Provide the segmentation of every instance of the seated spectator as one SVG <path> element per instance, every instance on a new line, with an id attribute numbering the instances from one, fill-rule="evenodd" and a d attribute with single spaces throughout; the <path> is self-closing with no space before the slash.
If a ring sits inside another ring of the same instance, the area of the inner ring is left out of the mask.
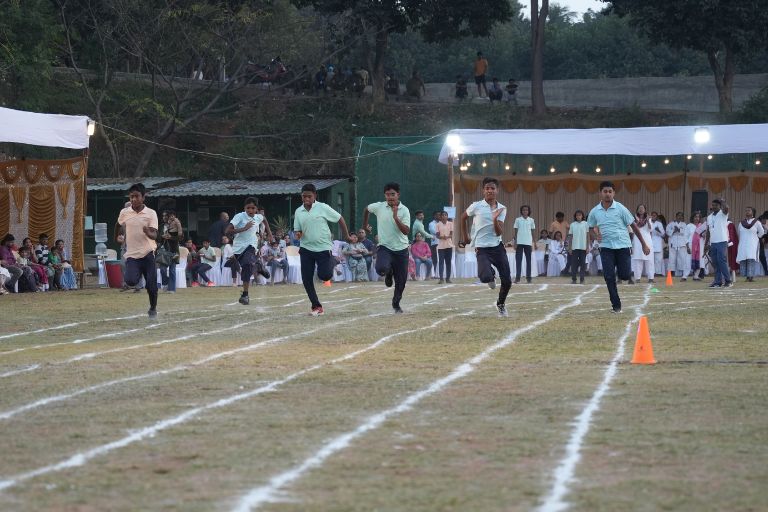
<path id="1" fill-rule="evenodd" d="M 367 238 L 367 234 L 364 229 L 360 229 L 357 233 L 358 242 L 363 244 L 368 252 L 364 257 L 368 271 L 370 271 L 372 265 L 374 252 L 375 248 L 374 242 Z"/>
<path id="2" fill-rule="evenodd" d="M 562 231 L 554 231 L 554 237 L 549 244 L 549 257 L 547 269 L 547 276 L 559 276 L 562 271 L 565 267 L 567 260 L 567 250 L 563 241 Z"/>
<path id="3" fill-rule="evenodd" d="M 283 284 L 288 284 L 289 266 L 285 251 L 278 240 L 274 240 L 269 244 L 267 251 L 267 258 L 266 265 L 270 268 L 271 278 L 270 284 L 274 285 L 276 268 L 282 269 L 283 273 Z"/>
<path id="4" fill-rule="evenodd" d="M 429 244 L 424 241 L 424 237 L 421 233 L 417 233 L 414 238 L 414 242 L 411 247 L 411 251 L 415 264 L 415 274 L 418 276 L 421 265 L 426 265 L 425 281 L 431 279 L 432 271 L 431 249 Z"/>
<path id="5" fill-rule="evenodd" d="M 13 235 L 9 233 L 4 236 L 0 245 L 0 262 L 10 275 L 10 279 L 5 283 L 7 290 L 13 292 L 15 289 L 16 283 L 23 278 L 24 272 L 21 266 L 18 265 L 12 249 L 15 239 Z M 21 284 L 19 287 L 19 291 L 23 291 Z"/>
<path id="6" fill-rule="evenodd" d="M 412 97 L 420 100 L 426 93 L 425 85 L 418 73 L 418 71 L 414 71 L 412 77 L 407 81 L 406 86 L 406 94 L 408 97 Z"/>
<path id="7" fill-rule="evenodd" d="M 503 98 L 503 91 L 500 85 L 498 78 L 494 77 L 492 81 L 491 85 L 488 90 L 488 97 L 491 102 L 496 101 L 501 101 Z"/>
<path id="8" fill-rule="evenodd" d="M 22 246 L 19 248 L 18 255 L 16 259 L 18 265 L 22 268 L 23 272 L 31 278 L 29 283 L 35 287 L 30 291 L 44 291 L 44 287 L 39 274 L 31 266 L 32 262 L 30 258 L 30 253 L 28 248 Z M 47 277 L 47 273 L 43 270 L 43 275 Z"/>
<path id="9" fill-rule="evenodd" d="M 2 262 L 0 262 L 0 295 L 5 295 L 11 292 L 6 288 L 6 283 L 11 279 L 11 275 L 8 270 L 4 267 Z"/>
<path id="10" fill-rule="evenodd" d="M 399 81 L 393 76 L 389 76 L 385 83 L 385 92 L 387 96 L 391 95 L 396 97 L 400 95 L 399 85 Z"/>
<path id="11" fill-rule="evenodd" d="M 191 239 L 185 242 L 185 246 L 188 250 L 187 261 L 185 276 L 187 280 L 187 285 L 190 287 L 192 280 L 191 268 L 195 265 L 199 263 L 199 259 L 196 246 Z"/>
<path id="12" fill-rule="evenodd" d="M 224 235 L 221 240 L 222 261 L 221 261 L 223 273 L 225 267 L 230 269 L 232 277 L 232 286 L 235 286 L 236 279 L 240 272 L 240 266 L 238 261 L 234 254 L 233 248 L 228 237 Z"/>
<path id="13" fill-rule="evenodd" d="M 510 78 L 508 83 L 505 87 L 507 98 L 507 102 L 514 105 L 517 105 L 517 99 L 516 92 L 518 88 L 518 84 L 514 78 Z"/>
<path id="14" fill-rule="evenodd" d="M 199 258 L 199 262 L 193 265 L 190 270 L 192 278 L 192 287 L 200 287 L 200 281 L 202 281 L 204 286 L 211 287 L 216 286 L 208 277 L 206 273 L 213 267 L 211 266 L 216 260 L 215 250 L 210 245 L 210 240 L 203 240 L 203 246 L 197 253 Z"/>
<path id="15" fill-rule="evenodd" d="M 55 243 L 53 253 L 56 254 L 61 266 L 61 276 L 60 283 L 62 290 L 73 290 L 77 289 L 77 283 L 73 268 L 64 247 L 64 241 L 59 239 Z"/>
<path id="16" fill-rule="evenodd" d="M 455 93 L 455 97 L 460 100 L 467 98 L 468 94 L 468 88 L 466 79 L 461 75 L 456 75 Z"/>
<path id="17" fill-rule="evenodd" d="M 19 253 L 21 256 L 21 249 L 26 249 L 27 253 L 27 259 L 28 263 L 24 263 L 31 268 L 35 274 L 36 280 L 38 283 L 38 289 L 44 291 L 48 289 L 48 276 L 46 267 L 38 263 L 35 248 L 30 238 L 28 237 L 23 240 Z"/>
<path id="18" fill-rule="evenodd" d="M 354 282 L 363 282 L 368 281 L 368 268 L 365 260 L 365 256 L 369 255 L 369 251 L 359 239 L 355 233 L 350 233 L 349 237 L 350 242 L 344 246 L 343 253 L 346 257 L 347 265 L 350 270 Z"/>

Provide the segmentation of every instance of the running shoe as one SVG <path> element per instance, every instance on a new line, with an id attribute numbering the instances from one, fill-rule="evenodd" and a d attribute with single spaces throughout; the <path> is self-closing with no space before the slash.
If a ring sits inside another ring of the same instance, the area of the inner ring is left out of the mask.
<path id="1" fill-rule="evenodd" d="M 487 283 L 488 287 L 493 290 L 494 288 L 495 290 L 496 286 L 495 277 L 493 280 Z"/>
<path id="2" fill-rule="evenodd" d="M 509 316 L 505 306 L 505 304 L 495 304 L 496 309 L 500 318 L 505 318 Z"/>
<path id="3" fill-rule="evenodd" d="M 245 305 L 249 305 L 249 296 L 247 295 L 241 295 L 241 296 L 238 301 L 240 304 Z"/>
<path id="4" fill-rule="evenodd" d="M 317 316 L 324 315 L 324 311 L 322 306 L 317 306 L 319 307 L 313 307 L 311 310 L 310 315 L 313 316 Z"/>
<path id="5" fill-rule="evenodd" d="M 395 306 L 394 308 L 393 306 L 393 310 L 395 314 L 402 314 L 403 312 L 403 311 L 399 306 Z"/>
<path id="6" fill-rule="evenodd" d="M 150 308 L 148 311 L 148 317 L 151 319 L 156 318 L 157 314 L 157 312 L 155 308 Z"/>
<path id="7" fill-rule="evenodd" d="M 206 285 L 208 287 L 215 287 L 215 283 L 213 281 L 209 281 Z"/>
<path id="8" fill-rule="evenodd" d="M 392 272 L 388 272 L 385 277 L 385 283 L 386 287 L 391 287 L 393 284 L 393 276 Z"/>

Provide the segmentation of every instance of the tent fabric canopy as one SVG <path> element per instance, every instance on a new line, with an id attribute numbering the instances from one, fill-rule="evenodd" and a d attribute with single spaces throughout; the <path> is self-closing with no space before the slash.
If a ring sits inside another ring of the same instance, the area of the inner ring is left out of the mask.
<path id="1" fill-rule="evenodd" d="M 493 130 L 463 129 L 451 130 L 447 135 L 439 156 L 439 161 L 447 165 L 449 154 L 453 152 L 461 155 L 484 154 L 563 155 L 629 155 L 638 156 L 700 154 L 759 153 L 768 151 L 768 124 L 743 124 L 737 125 L 685 126 L 622 128 L 524 130 Z M 699 144 L 694 141 L 695 131 L 701 128 L 708 130 L 711 139 L 707 142 Z M 453 148 L 448 145 L 449 140 L 455 141 Z"/>
<path id="2" fill-rule="evenodd" d="M 36 113 L 16 110 L 0 107 L 0 142 L 20 143 L 41 146 L 58 147 L 76 149 L 84 149 L 89 147 L 89 137 L 87 133 L 87 126 L 89 118 L 85 116 L 78 116 Z"/>

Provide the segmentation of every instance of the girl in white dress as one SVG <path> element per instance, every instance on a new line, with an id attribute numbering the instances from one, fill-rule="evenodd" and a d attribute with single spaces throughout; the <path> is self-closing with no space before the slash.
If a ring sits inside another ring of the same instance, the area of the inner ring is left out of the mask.
<path id="1" fill-rule="evenodd" d="M 654 283 L 654 254 L 652 251 L 649 255 L 645 255 L 642 249 L 642 244 L 636 236 L 632 236 L 632 254 L 631 259 L 633 272 L 635 281 L 638 282 L 644 272 L 647 277 L 649 283 Z M 637 225 L 645 242 L 648 247 L 652 247 L 652 224 L 649 219 L 645 205 L 641 204 L 637 207 L 635 216 Z"/>
<path id="2" fill-rule="evenodd" d="M 561 272 L 565 267 L 567 258 L 563 240 L 562 237 L 562 232 L 556 230 L 554 233 L 554 237 L 549 244 L 549 258 L 547 270 L 547 276 L 559 276 Z"/>
<path id="3" fill-rule="evenodd" d="M 746 282 L 753 282 L 757 264 L 758 259 L 759 261 L 760 239 L 764 233 L 763 227 L 760 221 L 755 218 L 756 212 L 755 208 L 751 207 L 747 207 L 745 213 L 745 218 L 739 223 L 738 228 L 739 241 L 736 261 L 740 263 L 740 271 L 741 275 L 746 277 Z"/>

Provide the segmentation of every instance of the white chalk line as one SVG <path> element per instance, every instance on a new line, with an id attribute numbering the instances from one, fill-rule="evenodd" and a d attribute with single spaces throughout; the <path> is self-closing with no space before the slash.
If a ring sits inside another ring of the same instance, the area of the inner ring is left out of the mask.
<path id="1" fill-rule="evenodd" d="M 364 353 L 374 350 L 394 338 L 424 330 L 432 329 L 449 320 L 459 316 L 471 315 L 474 311 L 450 315 L 434 322 L 430 325 L 396 332 L 383 337 L 365 347 L 328 361 L 316 364 L 297 371 L 281 379 L 270 382 L 255 389 L 218 400 L 208 404 L 190 409 L 172 418 L 166 419 L 132 433 L 124 438 L 78 453 L 60 462 L 20 474 L 0 481 L 0 492 L 23 482 L 42 475 L 80 466 L 92 459 L 118 449 L 154 436 L 158 433 L 169 428 L 183 423 L 206 411 L 221 408 L 258 395 L 274 391 L 278 388 L 311 372 L 350 360 Z M 366 317 L 380 316 L 382 314 L 373 314 Z"/>
<path id="2" fill-rule="evenodd" d="M 448 375 L 436 381 L 419 391 L 410 395 L 393 408 L 380 412 L 370 417 L 355 429 L 338 436 L 326 443 L 314 454 L 293 468 L 270 478 L 267 484 L 248 491 L 238 502 L 233 510 L 237 512 L 247 512 L 269 502 L 274 502 L 280 500 L 279 490 L 298 479 L 309 470 L 320 467 L 329 457 L 349 446 L 351 442 L 368 432 L 376 429 L 392 416 L 408 411 L 425 398 L 439 392 L 445 387 L 473 372 L 477 366 L 497 351 L 506 347 L 515 342 L 520 335 L 532 330 L 550 321 L 565 309 L 579 305 L 582 297 L 595 291 L 598 287 L 594 286 L 589 290 L 584 292 L 569 303 L 560 306 L 542 318 L 512 332 L 480 353 L 461 364 Z"/>
<path id="3" fill-rule="evenodd" d="M 34 364 L 20 369 L 9 371 L 5 373 L 0 374 L 0 378 L 4 378 L 9 377 L 20 374 L 29 372 L 34 371 L 40 368 L 40 364 Z"/>
<path id="4" fill-rule="evenodd" d="M 235 349 L 215 354 L 194 362 L 166 369 L 104 382 L 83 388 L 69 393 L 65 393 L 48 397 L 5 411 L 0 412 L 0 420 L 6 420 L 28 411 L 76 397 L 84 394 L 120 384 L 142 380 L 159 376 L 163 376 L 185 370 L 234 354 L 259 348 L 295 337 L 299 338 L 318 331 L 324 329 L 347 323 L 355 319 L 381 316 L 386 313 L 378 313 L 353 317 L 348 317 L 343 320 L 324 324 L 315 329 L 305 332 L 277 337 Z M 206 332 L 205 335 L 219 334 L 244 327 L 255 323 L 264 321 L 264 319 L 257 319 L 227 327 Z M 164 343 L 175 342 L 200 337 L 200 332 L 161 341 Z M 355 299 L 355 303 L 342 306 L 356 305 L 370 299 Z M 156 341 L 154 345 L 162 343 Z M 348 301 L 353 299 L 343 299 Z"/>
<path id="5" fill-rule="evenodd" d="M 624 356 L 626 341 L 630 334 L 632 328 L 639 320 L 651 296 L 650 287 L 648 287 L 644 295 L 642 304 L 635 306 L 636 316 L 628 322 L 624 332 L 617 342 L 617 347 L 614 355 L 606 369 L 602 380 L 585 407 L 576 417 L 573 423 L 574 427 L 565 448 L 565 455 L 553 472 L 554 481 L 550 490 L 538 510 L 542 512 L 554 512 L 566 510 L 569 505 L 564 499 L 569 492 L 569 486 L 573 480 L 575 469 L 581 458 L 581 449 L 585 438 L 589 431 L 594 414 L 599 410 L 601 401 L 605 394 L 609 391 L 611 383 L 617 372 L 619 362 Z"/>
<path id="6" fill-rule="evenodd" d="M 156 329 L 164 326 L 182 323 L 187 323 L 214 318 L 219 318 L 223 319 L 230 316 L 240 316 L 253 311 L 244 311 L 235 313 L 201 316 L 151 324 L 132 329 L 120 331 L 115 331 L 98 335 L 88 338 L 80 338 L 70 341 L 45 344 L 41 344 L 13 349 L 4 351 L 0 351 L 0 357 L 26 351 L 44 349 L 68 345 L 77 345 L 103 339 L 116 338 L 137 332 Z"/>

